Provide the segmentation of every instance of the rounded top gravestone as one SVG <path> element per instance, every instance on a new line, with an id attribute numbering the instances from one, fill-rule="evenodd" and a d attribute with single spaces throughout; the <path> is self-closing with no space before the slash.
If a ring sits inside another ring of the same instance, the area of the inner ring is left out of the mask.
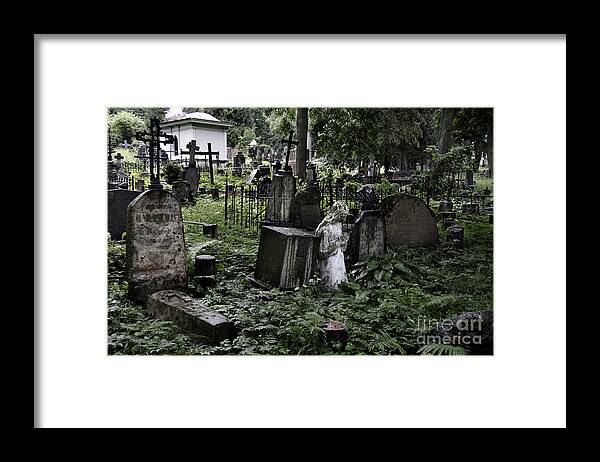
<path id="1" fill-rule="evenodd" d="M 129 290 L 129 299 L 142 302 L 151 294 L 157 291 L 167 289 L 183 289 L 187 286 L 186 259 L 183 225 L 180 203 L 171 193 L 165 190 L 148 190 L 141 194 L 129 204 L 127 211 L 126 255 Z"/>
<path id="2" fill-rule="evenodd" d="M 389 247 L 396 247 L 404 245 L 419 247 L 428 247 L 437 245 L 439 238 L 436 218 L 434 213 L 427 205 L 424 201 L 414 196 L 406 194 L 398 194 L 385 198 L 382 202 L 382 210 L 384 211 L 387 243 Z"/>

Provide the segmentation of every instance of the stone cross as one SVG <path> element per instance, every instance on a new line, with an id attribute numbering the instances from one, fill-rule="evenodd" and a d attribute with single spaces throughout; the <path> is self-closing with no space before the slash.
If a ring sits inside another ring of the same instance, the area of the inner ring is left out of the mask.
<path id="1" fill-rule="evenodd" d="M 289 159 L 291 146 L 292 144 L 297 146 L 298 145 L 298 141 L 294 141 L 293 138 L 293 131 L 290 131 L 289 138 L 287 139 L 282 139 L 282 143 L 288 144 L 287 145 L 286 155 L 285 166 L 285 171 L 289 170 L 288 169 Z"/>
<path id="2" fill-rule="evenodd" d="M 200 152 L 200 148 L 196 145 L 196 141 L 195 140 L 191 140 L 186 146 L 188 149 L 188 151 L 181 151 L 181 154 L 188 154 L 189 156 L 189 160 L 188 165 L 193 167 L 196 166 L 195 158 L 196 152 Z"/>
<path id="3" fill-rule="evenodd" d="M 212 157 L 213 154 L 219 155 L 218 151 L 213 152 L 211 149 L 211 143 L 207 143 L 208 148 L 208 152 L 199 152 L 200 155 L 207 155 L 209 163 L 210 179 L 211 184 L 214 184 L 213 162 Z"/>

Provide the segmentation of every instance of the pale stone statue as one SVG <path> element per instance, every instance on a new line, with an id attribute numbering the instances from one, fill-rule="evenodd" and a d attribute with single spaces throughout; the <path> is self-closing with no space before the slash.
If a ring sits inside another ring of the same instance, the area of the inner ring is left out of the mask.
<path id="1" fill-rule="evenodd" d="M 344 253 L 349 238 L 348 234 L 343 232 L 342 225 L 349 213 L 347 205 L 341 201 L 336 201 L 332 206 L 330 210 L 316 229 L 316 236 L 320 238 L 319 254 L 320 272 L 321 278 L 324 284 L 327 288 L 335 290 L 340 283 L 347 280 L 344 258 Z"/>

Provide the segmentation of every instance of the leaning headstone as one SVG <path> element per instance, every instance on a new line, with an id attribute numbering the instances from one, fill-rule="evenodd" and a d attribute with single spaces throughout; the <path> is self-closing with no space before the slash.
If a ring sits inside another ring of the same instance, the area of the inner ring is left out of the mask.
<path id="1" fill-rule="evenodd" d="M 183 180 L 188 182 L 190 186 L 191 193 L 194 194 L 198 191 L 200 177 L 198 169 L 195 165 L 188 165 L 184 170 L 182 174 Z"/>
<path id="2" fill-rule="evenodd" d="M 300 191 L 295 195 L 293 203 L 293 221 L 295 226 L 306 229 L 316 229 L 319 224 L 323 219 L 323 213 L 320 207 L 321 195 L 317 186 L 310 186 L 304 191 Z"/>
<path id="3" fill-rule="evenodd" d="M 127 209 L 130 202 L 140 195 L 140 192 L 121 189 L 110 189 L 108 192 L 108 231 L 110 234 L 112 239 L 118 240 L 122 238 L 122 234 L 126 231 L 127 223 Z"/>
<path id="4" fill-rule="evenodd" d="M 202 337 L 210 344 L 217 344 L 226 339 L 233 339 L 235 335 L 235 329 L 232 321 L 223 315 L 209 308 L 200 301 L 182 292 L 175 290 L 161 290 L 149 296 L 147 303 L 147 311 L 158 319 L 172 321 L 184 332 Z"/>
<path id="5" fill-rule="evenodd" d="M 173 182 L 172 186 L 173 190 L 172 191 L 176 198 L 182 203 L 190 201 L 192 198 L 192 191 L 189 182 L 180 180 Z"/>
<path id="6" fill-rule="evenodd" d="M 425 202 L 417 197 L 402 193 L 385 198 L 382 202 L 382 208 L 386 225 L 386 233 L 387 245 L 392 248 L 404 245 L 410 246 L 421 247 L 435 246 L 438 243 L 439 239 L 435 215 Z"/>
<path id="7" fill-rule="evenodd" d="M 182 216 L 180 203 L 169 191 L 155 189 L 151 189 L 142 193 L 129 204 L 127 211 L 126 255 L 129 290 L 128 294 L 129 298 L 135 301 L 142 302 L 151 294 L 157 291 L 167 289 L 183 289 L 187 287 L 186 257 Z"/>
<path id="8" fill-rule="evenodd" d="M 383 255 L 386 249 L 385 232 L 385 222 L 381 212 L 377 210 L 366 210 L 361 212 L 358 218 L 353 225 L 348 244 L 347 252 L 349 260 L 353 263 L 361 261 L 365 261 L 374 256 Z"/>
<path id="9" fill-rule="evenodd" d="M 286 224 L 291 222 L 291 212 L 293 199 L 296 192 L 296 186 L 295 179 L 292 175 L 282 174 L 273 175 L 271 184 L 270 195 L 265 216 L 265 221 L 270 223 L 279 224 Z"/>
<path id="10" fill-rule="evenodd" d="M 314 233 L 295 228 L 268 226 L 262 226 L 255 272 L 255 278 L 279 289 L 293 289 L 301 286 L 309 280 L 313 275 L 316 263 L 316 253 L 318 249 L 319 242 Z"/>

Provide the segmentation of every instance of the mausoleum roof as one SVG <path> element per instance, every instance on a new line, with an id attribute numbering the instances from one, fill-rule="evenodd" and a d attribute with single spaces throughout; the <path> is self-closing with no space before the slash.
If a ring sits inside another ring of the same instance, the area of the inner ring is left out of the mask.
<path id="1" fill-rule="evenodd" d="M 165 119 L 160 125 L 166 125 L 174 123 L 179 122 L 197 121 L 207 125 L 226 126 L 226 127 L 233 126 L 233 124 L 225 122 L 222 122 L 213 116 L 207 113 L 203 112 L 194 112 L 190 113 L 182 113 Z"/>

